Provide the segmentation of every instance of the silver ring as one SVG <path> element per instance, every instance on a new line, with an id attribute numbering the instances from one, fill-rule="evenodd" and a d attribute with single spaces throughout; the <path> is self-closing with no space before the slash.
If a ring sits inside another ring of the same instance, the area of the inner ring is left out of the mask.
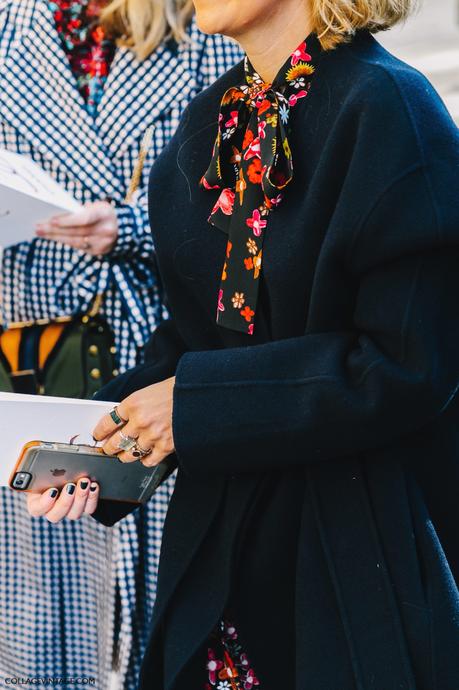
<path id="1" fill-rule="evenodd" d="M 86 235 L 84 238 L 83 250 L 87 251 L 88 250 L 91 248 L 91 242 L 90 244 L 89 239 Z"/>
<path id="2" fill-rule="evenodd" d="M 123 451 L 129 451 L 133 449 L 137 444 L 137 439 L 128 435 L 123 434 L 120 430 L 120 435 L 121 439 L 116 448 Z"/>
<path id="3" fill-rule="evenodd" d="M 137 458 L 143 458 L 151 454 L 152 452 L 152 448 L 147 449 L 143 449 L 138 443 L 136 443 L 132 451 L 132 455 Z"/>

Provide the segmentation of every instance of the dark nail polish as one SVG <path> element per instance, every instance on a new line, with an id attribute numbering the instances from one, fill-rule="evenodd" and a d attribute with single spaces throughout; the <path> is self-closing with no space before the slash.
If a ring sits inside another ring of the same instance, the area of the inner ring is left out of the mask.
<path id="1" fill-rule="evenodd" d="M 81 489 L 84 490 L 88 487 L 89 482 L 85 480 L 86 481 L 81 481 L 80 484 Z"/>
<path id="2" fill-rule="evenodd" d="M 68 486 L 67 484 L 66 490 L 69 495 L 73 495 L 73 494 L 75 491 L 75 485 L 73 484 L 69 484 Z"/>
<path id="3" fill-rule="evenodd" d="M 91 484 L 90 489 L 91 492 L 95 492 L 96 491 L 98 487 L 97 488 L 97 484 Z"/>
<path id="4" fill-rule="evenodd" d="M 58 492 L 59 491 L 55 488 L 54 488 L 50 490 L 50 496 L 51 498 L 55 498 L 57 496 Z"/>

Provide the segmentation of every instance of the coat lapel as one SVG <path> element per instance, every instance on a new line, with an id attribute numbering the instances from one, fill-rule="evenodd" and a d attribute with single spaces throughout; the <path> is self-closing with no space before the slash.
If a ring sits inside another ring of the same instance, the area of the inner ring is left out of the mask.
<path id="1" fill-rule="evenodd" d="M 2 117 L 14 127 L 43 155 L 56 163 L 98 196 L 109 196 L 117 200 L 120 194 L 118 181 L 92 119 L 76 86 L 73 75 L 54 26 L 52 14 L 44 2 L 27 0 L 22 3 L 13 0 L 12 7 L 17 9 L 9 21 L 15 22 L 15 38 L 10 43 L 0 74 L 0 88 L 2 95 L 0 110 Z"/>
<path id="2" fill-rule="evenodd" d="M 146 59 L 140 62 L 131 50 L 121 47 L 117 51 L 106 85 L 96 120 L 96 126 L 110 155 L 115 158 L 121 156 L 146 129 L 165 113 L 179 106 L 182 101 L 188 102 L 191 94 L 196 87 L 195 78 L 187 67 L 188 60 L 183 56 L 184 51 L 189 51 L 188 42 L 183 42 L 177 47 L 174 42 L 163 44 Z"/>

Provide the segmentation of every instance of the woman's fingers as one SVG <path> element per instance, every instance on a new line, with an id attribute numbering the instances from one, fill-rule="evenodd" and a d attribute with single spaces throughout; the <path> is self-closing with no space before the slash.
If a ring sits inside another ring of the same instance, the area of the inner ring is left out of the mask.
<path id="1" fill-rule="evenodd" d="M 102 441 L 113 434 L 119 429 L 123 428 L 123 424 L 116 424 L 110 414 L 105 414 L 100 420 L 92 432 L 93 438 L 97 441 Z M 123 410 L 123 403 L 115 408 L 119 418 L 127 422 L 129 418 L 128 416 L 128 412 Z"/>
<path id="2" fill-rule="evenodd" d="M 127 448 L 122 446 L 126 444 L 133 446 L 133 441 L 137 441 L 140 433 L 129 423 L 118 431 L 116 431 L 109 436 L 102 446 L 104 451 L 108 455 L 118 455 L 119 459 L 126 462 L 132 462 L 138 458 L 133 457 L 131 451 L 133 448 Z"/>
<path id="3" fill-rule="evenodd" d="M 34 517 L 39 517 L 43 516 L 53 523 L 57 523 L 66 517 L 72 520 L 78 519 L 85 513 L 90 514 L 94 512 L 97 506 L 99 491 L 99 487 L 96 482 L 92 482 L 87 478 L 81 478 L 77 484 L 69 483 L 64 486 L 59 494 L 58 489 L 54 488 L 49 489 L 41 494 L 28 494 L 27 499 L 27 506 L 30 514 Z"/>
<path id="4" fill-rule="evenodd" d="M 30 515 L 36 517 L 44 516 L 54 505 L 59 495 L 59 492 L 57 488 L 51 488 L 41 494 L 33 493 L 27 493 L 27 508 Z"/>
<path id="5" fill-rule="evenodd" d="M 87 500 L 88 499 L 90 482 L 89 479 L 84 478 L 78 481 L 75 489 L 73 502 L 66 516 L 69 520 L 76 520 L 80 518 L 85 511 Z"/>
<path id="6" fill-rule="evenodd" d="M 99 485 L 95 482 L 91 482 L 84 512 L 87 514 L 92 514 L 96 510 L 98 502 L 99 494 Z"/>

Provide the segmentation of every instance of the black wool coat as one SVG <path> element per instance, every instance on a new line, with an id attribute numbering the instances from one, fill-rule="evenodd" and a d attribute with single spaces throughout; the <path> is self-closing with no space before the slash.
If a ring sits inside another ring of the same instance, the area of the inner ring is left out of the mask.
<path id="1" fill-rule="evenodd" d="M 176 374 L 173 422 L 179 473 L 165 528 L 157 602 L 140 684 L 142 690 L 196 690 L 205 684 L 206 638 L 227 606 L 264 690 L 457 690 L 459 686 L 459 398 L 459 143 L 458 132 L 437 94 L 421 75 L 392 57 L 367 33 L 323 56 L 309 95 L 292 112 L 290 142 L 294 158 L 294 179 L 281 206 L 271 214 L 265 240 L 261 300 L 253 337 L 216 326 L 216 302 L 227 237 L 206 221 L 218 193 L 201 190 L 198 183 L 210 159 L 221 97 L 228 87 L 244 81 L 240 64 L 192 102 L 172 142 L 152 170 L 150 211 L 157 256 L 173 319 L 156 330 L 148 349 L 147 362 L 113 382 L 100 396 L 115 400 L 153 382 Z M 129 509 L 101 502 L 96 518 L 110 525 Z"/>

